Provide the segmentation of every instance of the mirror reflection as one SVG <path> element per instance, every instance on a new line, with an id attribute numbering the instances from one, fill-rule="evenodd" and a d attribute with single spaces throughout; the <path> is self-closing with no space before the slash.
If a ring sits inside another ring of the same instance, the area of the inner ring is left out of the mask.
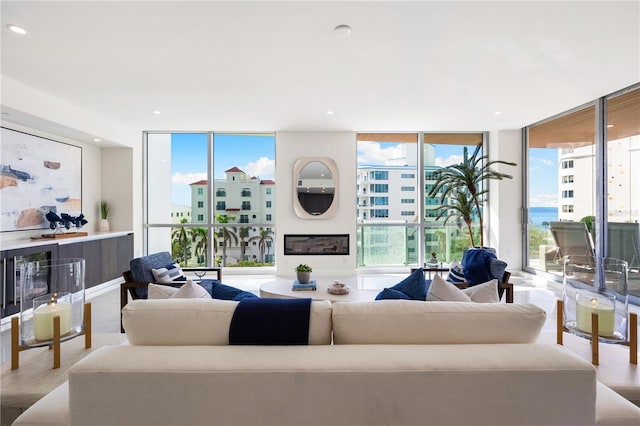
<path id="1" fill-rule="evenodd" d="M 304 166 L 297 177 L 297 197 L 300 204 L 305 211 L 309 214 L 315 216 L 321 215 L 328 210 L 333 202 L 335 193 L 335 185 L 332 174 L 328 167 L 320 161 L 311 161 Z"/>

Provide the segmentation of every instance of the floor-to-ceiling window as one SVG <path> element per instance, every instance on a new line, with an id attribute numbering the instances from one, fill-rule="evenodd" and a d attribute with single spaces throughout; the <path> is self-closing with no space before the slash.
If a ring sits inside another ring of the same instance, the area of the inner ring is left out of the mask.
<path id="1" fill-rule="evenodd" d="M 418 133 L 397 134 L 358 134 L 357 151 L 357 214 L 358 266 L 383 266 L 416 264 L 418 260 L 418 210 L 419 206 L 418 191 L 418 157 L 417 153 Z"/>
<path id="2" fill-rule="evenodd" d="M 275 206 L 276 184 L 274 180 L 275 170 L 275 136 L 270 134 L 180 133 L 150 133 L 145 133 L 145 245 L 148 253 L 167 251 L 183 266 L 203 265 L 214 266 L 273 266 L 275 255 Z"/>
<path id="3" fill-rule="evenodd" d="M 526 259 L 526 269 L 543 271 L 562 276 L 561 256 L 589 251 L 595 256 L 621 258 L 629 263 L 629 293 L 640 297 L 640 233 L 638 223 L 640 219 L 640 200 L 638 196 L 640 183 L 640 87 L 636 85 L 597 100 L 588 105 L 527 127 L 527 198 L 525 202 L 528 211 Z"/>
<path id="4" fill-rule="evenodd" d="M 640 300 L 640 134 L 640 88 L 608 96 L 605 101 L 606 131 L 607 193 L 606 236 L 606 256 L 626 260 L 629 266 L 628 292 Z"/>
<path id="5" fill-rule="evenodd" d="M 445 262 L 460 261 L 464 250 L 472 246 L 470 232 L 474 234 L 474 243 L 479 244 L 479 223 L 477 214 L 472 216 L 471 232 L 468 228 L 458 210 L 447 209 L 443 212 L 441 206 L 445 204 L 453 205 L 458 202 L 454 193 L 442 200 L 440 192 L 433 197 L 429 196 L 437 177 L 437 171 L 441 168 L 461 163 L 466 149 L 468 157 L 472 154 L 478 145 L 483 145 L 484 133 L 425 133 L 423 137 L 424 171 L 424 212 L 423 216 L 424 228 L 424 257 L 423 264 L 434 252 L 438 260 Z M 483 155 L 481 150 L 478 155 Z"/>
<path id="6" fill-rule="evenodd" d="M 528 191 L 528 254 L 527 263 L 529 267 L 562 275 L 562 256 L 572 254 L 588 254 L 592 249 L 588 234 L 581 241 L 579 237 L 569 239 L 569 232 L 579 234 L 578 230 L 567 230 L 568 226 L 559 222 L 579 222 L 590 234 L 593 230 L 593 218 L 595 214 L 595 105 L 589 105 L 555 118 L 528 127 L 527 177 Z"/>
<path id="7" fill-rule="evenodd" d="M 448 215 L 438 218 L 440 205 L 454 202 L 449 198 L 442 200 L 438 193 L 432 197 L 428 195 L 435 182 L 437 169 L 462 162 L 464 150 L 472 151 L 483 142 L 484 134 L 478 133 L 358 133 L 357 203 L 358 267 L 420 265 L 426 262 L 434 251 L 441 262 L 460 260 L 463 250 L 471 245 L 468 232 L 460 219 L 453 217 L 444 223 Z M 478 232 L 477 218 L 474 218 L 473 232 Z"/>

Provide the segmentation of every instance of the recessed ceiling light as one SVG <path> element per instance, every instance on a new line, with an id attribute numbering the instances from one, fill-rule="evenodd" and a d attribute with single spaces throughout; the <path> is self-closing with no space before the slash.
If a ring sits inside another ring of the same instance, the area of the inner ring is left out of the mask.
<path id="1" fill-rule="evenodd" d="M 334 34 L 341 37 L 346 37 L 350 35 L 352 31 L 352 29 L 349 25 L 341 24 L 343 25 L 339 25 L 334 28 Z"/>
<path id="2" fill-rule="evenodd" d="M 101 139 L 99 138 L 93 138 L 93 142 L 101 142 Z"/>
<path id="3" fill-rule="evenodd" d="M 162 112 L 158 110 L 153 110 L 152 113 L 158 115 L 162 114 Z"/>
<path id="4" fill-rule="evenodd" d="M 614 124 L 609 124 L 608 123 L 607 128 L 611 128 L 614 127 Z"/>
<path id="5" fill-rule="evenodd" d="M 334 111 L 330 110 L 329 110 L 325 113 L 328 115 L 333 115 L 334 113 Z"/>
<path id="6" fill-rule="evenodd" d="M 495 114 L 493 115 L 498 116 L 502 114 L 502 113 L 501 111 L 497 111 L 493 113 Z"/>
<path id="7" fill-rule="evenodd" d="M 27 32 L 25 29 L 19 26 L 12 24 L 7 25 L 7 27 L 13 32 L 21 35 L 25 35 Z"/>

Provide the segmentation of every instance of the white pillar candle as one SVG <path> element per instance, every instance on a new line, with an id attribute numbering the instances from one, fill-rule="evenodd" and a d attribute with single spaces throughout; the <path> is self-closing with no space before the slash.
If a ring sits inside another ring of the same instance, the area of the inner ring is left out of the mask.
<path id="1" fill-rule="evenodd" d="M 577 328 L 584 332 L 588 333 L 592 333 L 592 323 L 591 319 L 592 313 L 598 313 L 598 335 L 605 337 L 614 336 L 615 312 L 615 307 L 613 302 L 606 299 L 593 296 L 584 298 L 578 297 L 576 309 L 576 324 Z"/>
<path id="2" fill-rule="evenodd" d="M 61 336 L 67 333 L 71 330 L 71 303 L 58 303 L 53 301 L 50 303 L 38 306 L 35 310 L 33 316 L 33 320 L 34 336 L 36 340 L 51 340 L 53 337 L 53 318 L 56 316 L 60 316 L 60 332 Z"/>

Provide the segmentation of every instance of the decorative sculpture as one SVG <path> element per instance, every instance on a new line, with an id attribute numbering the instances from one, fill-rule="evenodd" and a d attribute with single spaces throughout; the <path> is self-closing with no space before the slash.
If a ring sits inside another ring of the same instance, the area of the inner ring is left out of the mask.
<path id="1" fill-rule="evenodd" d="M 55 212 L 51 211 L 45 215 L 46 219 L 50 222 L 49 227 L 55 232 L 65 232 L 69 230 L 74 225 L 78 230 L 83 226 L 89 222 L 87 221 L 82 213 L 78 216 L 72 216 L 66 213 L 61 213 L 59 217 Z"/>

